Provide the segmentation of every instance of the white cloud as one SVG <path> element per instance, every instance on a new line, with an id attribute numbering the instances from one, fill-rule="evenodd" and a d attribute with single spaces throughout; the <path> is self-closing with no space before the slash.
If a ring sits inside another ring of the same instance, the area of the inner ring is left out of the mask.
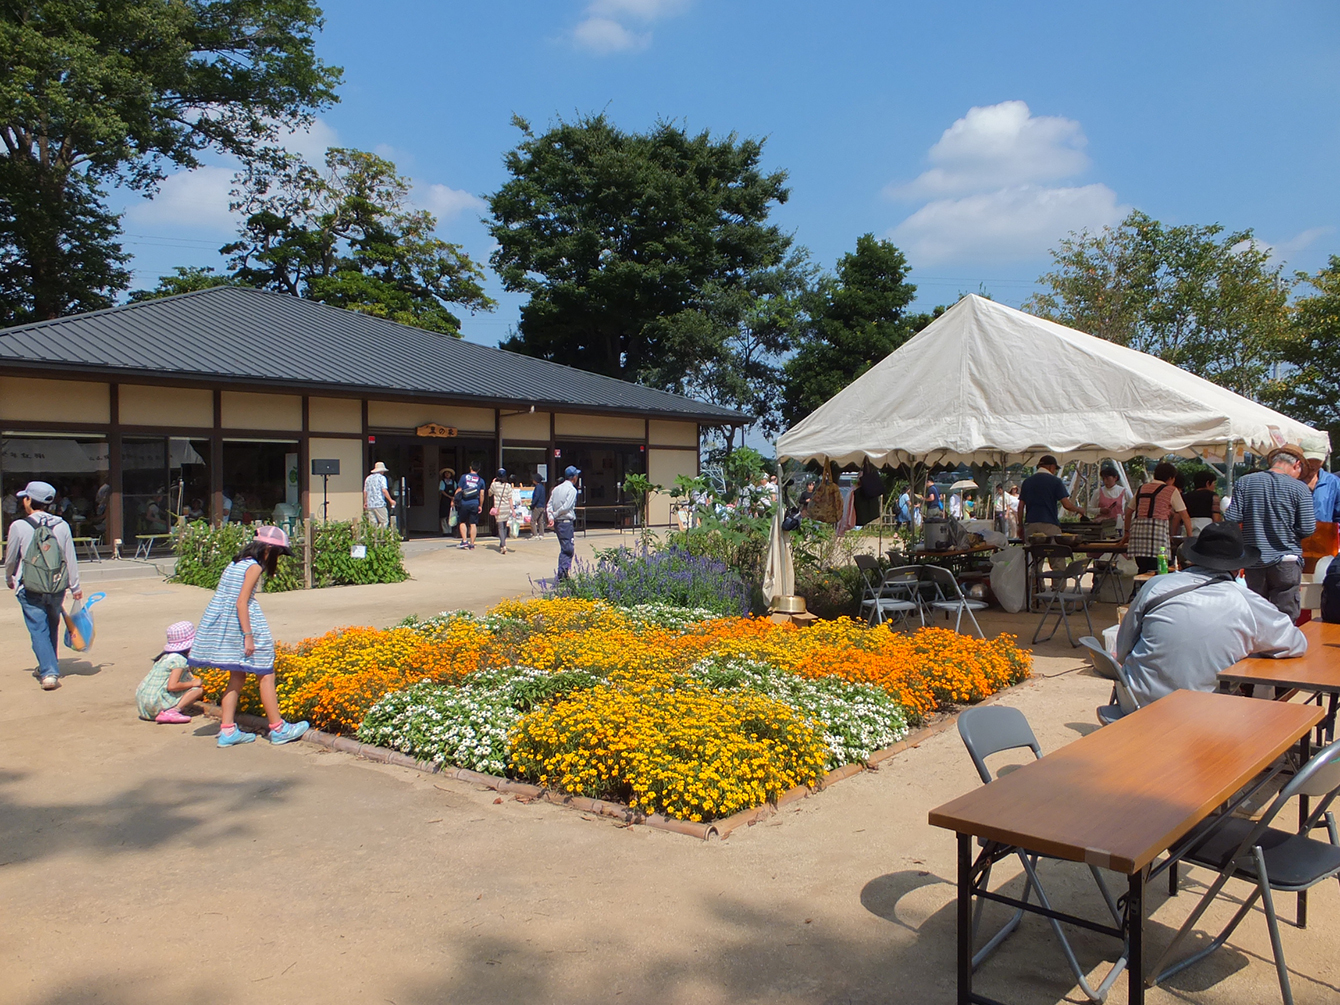
<path id="1" fill-rule="evenodd" d="M 602 55 L 615 53 L 640 51 L 650 45 L 651 33 L 635 33 L 613 20 L 601 17 L 590 17 L 578 24 L 573 31 L 573 39 L 578 47 Z"/>
<path id="2" fill-rule="evenodd" d="M 1078 187 L 1056 187 L 1021 185 L 961 197 L 930 201 L 893 229 L 889 236 L 904 249 L 913 263 L 932 264 L 961 259 L 984 263 L 1043 257 L 1058 239 L 1072 231 L 1093 230 L 1118 223 L 1132 208 L 1118 203 L 1116 193 L 1104 184 L 1092 184 Z"/>
<path id="3" fill-rule="evenodd" d="M 585 9 L 590 16 L 616 18 L 629 16 L 649 21 L 681 13 L 688 5 L 688 0 L 593 0 Z"/>
<path id="4" fill-rule="evenodd" d="M 1090 161 L 1083 149 L 1087 142 L 1079 123 L 1059 116 L 1033 116 L 1026 102 L 1016 100 L 972 109 L 950 126 L 930 149 L 927 157 L 934 166 L 909 184 L 890 187 L 890 194 L 902 198 L 939 197 L 1032 183 L 1049 182 L 1076 176 L 1087 170 Z"/>
<path id="5" fill-rule="evenodd" d="M 279 139 L 282 146 L 291 151 L 300 154 L 308 163 L 319 167 L 324 164 L 327 148 L 339 145 L 338 134 L 336 130 L 318 117 L 307 129 L 294 131 L 286 129 L 281 131 Z"/>
<path id="6" fill-rule="evenodd" d="M 162 183 L 156 197 L 151 200 L 146 199 L 129 207 L 126 214 L 129 221 L 140 227 L 153 226 L 232 232 L 236 229 L 237 219 L 229 210 L 230 192 L 233 186 L 234 167 L 205 166 L 168 176 Z"/>
<path id="7" fill-rule="evenodd" d="M 413 194 L 415 203 L 428 210 L 438 217 L 440 222 L 444 222 L 468 210 L 481 211 L 487 207 L 481 199 L 466 191 L 452 188 L 443 184 L 416 185 Z"/>
<path id="8" fill-rule="evenodd" d="M 1334 232 L 1335 228 L 1331 226 L 1321 226 L 1307 229 L 1286 240 L 1267 244 L 1257 241 L 1258 247 L 1262 247 L 1269 253 L 1271 264 L 1275 265 L 1288 262 L 1312 245 L 1320 238 Z"/>

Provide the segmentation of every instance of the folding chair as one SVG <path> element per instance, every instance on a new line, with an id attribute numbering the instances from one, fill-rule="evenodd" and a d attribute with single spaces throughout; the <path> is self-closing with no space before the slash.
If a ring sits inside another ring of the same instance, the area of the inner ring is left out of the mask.
<path id="1" fill-rule="evenodd" d="M 1046 584 L 1050 584 L 1054 588 L 1057 579 L 1063 575 L 1062 571 L 1052 567 L 1057 563 L 1067 563 L 1073 559 L 1073 551 L 1069 547 L 1055 544 L 1035 544 L 1025 546 L 1031 602 L 1036 604 Z"/>
<path id="2" fill-rule="evenodd" d="M 985 610 L 989 606 L 985 601 L 970 599 L 964 596 L 957 580 L 950 571 L 934 566 L 922 565 L 920 569 L 921 582 L 930 585 L 935 593 L 928 606 L 932 609 L 955 614 L 955 632 L 959 631 L 962 617 L 966 612 L 981 639 L 985 637 L 983 632 L 975 617 L 974 610 Z"/>
<path id="3" fill-rule="evenodd" d="M 1220 873 L 1160 958 L 1152 984 L 1157 984 L 1211 954 L 1229 938 L 1258 899 L 1262 899 L 1284 1005 L 1294 1004 L 1272 891 L 1302 893 L 1330 877 L 1340 877 L 1340 835 L 1330 805 L 1340 792 L 1340 744 L 1332 744 L 1314 756 L 1281 790 L 1259 821 L 1224 815 L 1208 823 L 1182 859 Z M 1160 972 L 1159 967 L 1176 950 L 1230 878 L 1245 879 L 1256 887 L 1221 933 L 1209 945 Z M 1268 826 L 1294 796 L 1317 797 L 1319 802 L 1295 834 Z M 1309 834 L 1324 818 L 1330 843 L 1312 839 Z"/>
<path id="4" fill-rule="evenodd" d="M 1101 676 L 1114 681 L 1112 696 L 1108 705 L 1100 707 L 1095 711 L 1100 725 L 1107 725 L 1138 709 L 1140 705 L 1130 688 L 1129 681 L 1123 666 L 1108 653 L 1100 640 L 1092 636 L 1081 637 L 1079 641 L 1090 664 Z"/>
<path id="5" fill-rule="evenodd" d="M 924 614 L 918 593 L 919 579 L 919 569 L 915 565 L 889 569 L 887 573 L 881 570 L 878 560 L 871 555 L 859 554 L 854 556 L 854 561 L 861 574 L 865 586 L 860 608 L 864 612 L 868 610 L 867 620 L 870 624 L 883 623 L 888 615 L 896 614 L 904 627 L 908 626 L 910 613 L 914 611 L 918 614 L 920 622 L 924 627 Z"/>
<path id="6" fill-rule="evenodd" d="M 960 736 L 984 784 L 990 784 L 994 777 L 984 761 L 994 753 L 1029 748 L 1037 759 L 1042 757 L 1040 747 L 1022 711 L 1005 706 L 987 706 L 966 709 L 959 715 L 958 726 Z M 1125 969 L 1128 959 L 1124 953 L 1097 988 L 1091 988 L 1057 919 L 1047 918 L 1077 982 L 1090 1001 L 1102 1002 L 1115 981 Z M 1054 909 L 1038 878 L 1036 866 L 1041 855 L 1022 849 L 1015 849 L 1026 875 L 1022 901 L 1027 903 L 1035 890 L 1041 907 L 1048 912 Z M 1017 927 L 1025 912 L 1018 907 L 1014 914 L 971 959 L 975 970 Z M 1115 924 L 1122 925 L 1121 912 L 1098 869 L 1090 864 L 1089 868 Z M 984 900 L 979 900 L 973 921 L 974 943 L 980 923 Z M 990 869 L 988 865 L 981 881 L 984 888 L 989 881 Z"/>
<path id="7" fill-rule="evenodd" d="M 1037 599 L 1046 601 L 1046 606 L 1032 640 L 1034 644 L 1052 639 L 1063 622 L 1072 647 L 1079 645 L 1072 633 L 1069 617 L 1070 612 L 1083 610 L 1090 635 L 1094 632 L 1088 607 L 1092 594 L 1083 587 L 1083 577 L 1089 570 L 1090 560 L 1086 558 L 1070 560 L 1062 571 L 1049 574 L 1052 581 L 1051 587 L 1037 593 Z M 1039 638 L 1050 616 L 1056 615 L 1056 622 L 1045 638 Z"/>

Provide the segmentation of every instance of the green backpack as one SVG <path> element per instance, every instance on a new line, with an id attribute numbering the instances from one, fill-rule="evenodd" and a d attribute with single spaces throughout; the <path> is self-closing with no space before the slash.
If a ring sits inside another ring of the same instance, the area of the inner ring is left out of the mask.
<path id="1" fill-rule="evenodd" d="M 33 593 L 56 594 L 63 593 L 68 587 L 68 571 L 63 551 L 49 524 L 27 517 L 26 521 L 33 527 L 33 536 L 25 550 L 22 561 L 22 584 L 25 590 Z"/>

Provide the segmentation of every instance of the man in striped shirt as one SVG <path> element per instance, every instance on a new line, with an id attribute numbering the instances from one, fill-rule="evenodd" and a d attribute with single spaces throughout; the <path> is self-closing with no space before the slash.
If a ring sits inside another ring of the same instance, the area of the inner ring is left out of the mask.
<path id="1" fill-rule="evenodd" d="M 1312 534 L 1316 524 L 1311 493 L 1300 479 L 1304 457 L 1301 447 L 1287 444 L 1271 451 L 1267 458 L 1267 470 L 1247 474 L 1235 484 L 1230 506 L 1224 514 L 1225 520 L 1241 525 L 1245 543 L 1261 552 L 1259 562 L 1243 571 L 1247 585 L 1254 592 L 1264 597 L 1296 622 L 1301 612 L 1302 539 Z"/>

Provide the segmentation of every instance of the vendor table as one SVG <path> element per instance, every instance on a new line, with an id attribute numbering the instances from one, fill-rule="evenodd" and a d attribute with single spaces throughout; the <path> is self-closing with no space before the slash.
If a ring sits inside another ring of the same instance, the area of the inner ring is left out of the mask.
<path id="1" fill-rule="evenodd" d="M 890 559 L 897 564 L 925 564 L 945 567 L 957 573 L 962 571 L 976 558 L 986 556 L 999 550 L 996 546 L 983 543 L 966 549 L 952 549 L 932 551 L 916 551 L 899 555 L 894 552 L 889 552 Z"/>
<path id="2" fill-rule="evenodd" d="M 1304 736 L 1323 717 L 1321 708 L 1191 691 L 1177 691 L 1046 756 L 929 812 L 930 825 L 956 831 L 958 842 L 957 1003 L 1000 1004 L 972 991 L 973 897 L 995 901 L 1113 936 L 1125 942 L 1130 1005 L 1144 1005 L 1144 894 L 1151 864 Z M 1052 911 L 988 891 L 982 878 L 989 865 L 1018 849 L 1092 865 L 1127 875 L 1129 892 L 1121 899 L 1124 921 L 1120 929 Z M 975 836 L 986 841 L 975 862 L 972 853 Z"/>

